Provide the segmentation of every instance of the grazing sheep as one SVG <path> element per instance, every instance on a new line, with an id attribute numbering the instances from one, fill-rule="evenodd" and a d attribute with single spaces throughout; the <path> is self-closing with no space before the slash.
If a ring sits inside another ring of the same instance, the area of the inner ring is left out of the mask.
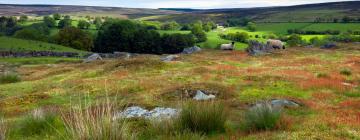
<path id="1" fill-rule="evenodd" d="M 274 49 L 282 49 L 280 48 L 285 49 L 285 46 L 283 42 L 279 40 L 269 39 L 267 42 L 267 46 L 272 47 Z"/>
<path id="2" fill-rule="evenodd" d="M 220 50 L 234 50 L 235 46 L 235 42 L 230 43 L 232 44 L 222 44 L 220 48 L 222 49 Z"/>

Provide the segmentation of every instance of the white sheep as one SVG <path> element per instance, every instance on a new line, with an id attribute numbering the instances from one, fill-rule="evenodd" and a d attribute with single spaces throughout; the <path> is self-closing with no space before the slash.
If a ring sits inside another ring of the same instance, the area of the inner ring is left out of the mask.
<path id="1" fill-rule="evenodd" d="M 235 42 L 230 43 L 232 44 L 222 44 L 220 48 L 222 50 L 234 50 L 235 46 Z"/>
<path id="2" fill-rule="evenodd" d="M 267 45 L 268 47 L 272 47 L 274 49 L 282 49 L 280 48 L 285 49 L 285 46 L 283 42 L 279 40 L 270 39 L 268 40 L 267 41 Z"/>

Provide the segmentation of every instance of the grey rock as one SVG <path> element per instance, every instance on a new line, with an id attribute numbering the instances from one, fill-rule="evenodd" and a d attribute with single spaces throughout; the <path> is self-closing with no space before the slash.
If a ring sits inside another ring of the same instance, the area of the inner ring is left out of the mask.
<path id="1" fill-rule="evenodd" d="M 275 107 L 298 107 L 301 106 L 297 103 L 296 102 L 284 99 L 273 99 L 275 100 L 271 100 L 271 105 Z"/>
<path id="2" fill-rule="evenodd" d="M 313 48 L 315 46 L 311 45 L 307 45 L 307 46 L 304 47 L 306 48 Z"/>
<path id="3" fill-rule="evenodd" d="M 82 61 L 85 63 L 87 63 L 92 62 L 96 60 L 102 60 L 102 58 L 99 54 L 95 53 L 91 55 Z"/>
<path id="4" fill-rule="evenodd" d="M 257 103 L 250 108 L 254 108 L 259 107 L 266 105 L 270 105 L 275 108 L 285 108 L 283 107 L 291 108 L 295 108 L 300 107 L 300 104 L 297 103 L 293 101 L 284 99 L 272 99 L 274 100 L 259 102 Z"/>
<path id="5" fill-rule="evenodd" d="M 214 99 L 217 97 L 214 95 L 210 95 L 212 94 L 208 95 L 204 94 L 202 91 L 198 90 L 196 94 L 193 98 L 195 100 L 199 100 L 197 101 L 202 100 L 207 100 Z"/>
<path id="6" fill-rule="evenodd" d="M 162 61 L 166 62 L 173 61 L 178 58 L 180 57 L 177 55 L 167 55 L 169 56 L 162 57 L 161 60 Z"/>
<path id="7" fill-rule="evenodd" d="M 192 46 L 194 47 L 184 48 L 184 49 L 182 53 L 185 54 L 190 54 L 195 53 L 201 51 L 201 48 L 196 46 Z"/>

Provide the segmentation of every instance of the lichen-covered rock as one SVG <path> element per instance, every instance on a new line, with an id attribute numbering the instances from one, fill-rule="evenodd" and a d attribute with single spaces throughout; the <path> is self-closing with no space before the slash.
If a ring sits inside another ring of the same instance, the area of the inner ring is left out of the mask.
<path id="1" fill-rule="evenodd" d="M 168 119 L 173 117 L 177 115 L 179 112 L 177 109 L 160 107 L 155 108 L 152 110 L 147 110 L 138 106 L 134 106 L 132 107 L 126 108 L 125 110 L 114 115 L 113 119 L 115 120 L 121 118 L 137 118 L 156 119 Z"/>
<path id="2" fill-rule="evenodd" d="M 199 90 L 198 90 L 196 94 L 193 98 L 195 100 L 199 100 L 197 101 L 202 100 L 207 100 L 214 99 L 217 97 L 215 95 L 211 95 L 210 93 L 210 95 L 206 95 L 206 94 Z"/>

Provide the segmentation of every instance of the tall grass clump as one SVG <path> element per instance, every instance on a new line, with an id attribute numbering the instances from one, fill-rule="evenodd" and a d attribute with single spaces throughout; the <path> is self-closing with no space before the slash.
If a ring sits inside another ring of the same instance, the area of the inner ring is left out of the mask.
<path id="1" fill-rule="evenodd" d="M 352 74 L 351 70 L 347 68 L 344 68 L 340 70 L 340 74 L 344 75 L 349 76 Z"/>
<path id="2" fill-rule="evenodd" d="M 12 137 L 35 137 L 52 136 L 58 132 L 59 129 L 60 131 L 62 127 L 63 129 L 63 122 L 62 122 L 60 117 L 52 113 L 38 113 L 43 111 L 38 110 L 35 110 L 33 113 L 26 116 L 23 119 L 16 123 L 14 130 L 10 132 Z"/>
<path id="3" fill-rule="evenodd" d="M 5 73 L 1 75 L 0 76 L 0 84 L 15 83 L 21 81 L 20 76 L 18 74 L 12 73 Z"/>
<path id="4" fill-rule="evenodd" d="M 4 119 L 0 116 L 0 140 L 5 140 L 6 138 L 8 127 L 8 126 Z"/>
<path id="5" fill-rule="evenodd" d="M 176 121 L 177 124 L 179 128 L 182 132 L 188 131 L 207 134 L 214 132 L 221 132 L 225 130 L 226 114 L 224 108 L 224 107 L 221 103 L 215 102 L 190 102 L 185 104 Z"/>
<path id="6" fill-rule="evenodd" d="M 105 103 L 107 104 L 99 106 L 92 108 L 88 108 L 84 109 L 84 107 L 80 106 L 76 108 L 72 108 L 68 113 L 63 113 L 63 119 L 65 123 L 66 127 L 66 134 L 64 137 L 68 139 L 91 140 L 125 140 L 132 139 L 132 136 L 128 132 L 128 126 L 125 121 L 121 120 L 113 120 L 113 105 L 109 103 Z"/>
<path id="7" fill-rule="evenodd" d="M 272 107 L 270 103 L 263 103 L 265 104 L 258 105 L 248 110 L 245 115 L 245 126 L 246 130 L 250 131 L 265 130 L 271 130 L 276 128 L 278 123 L 280 122 L 281 116 L 281 110 L 278 108 L 276 108 Z"/>

